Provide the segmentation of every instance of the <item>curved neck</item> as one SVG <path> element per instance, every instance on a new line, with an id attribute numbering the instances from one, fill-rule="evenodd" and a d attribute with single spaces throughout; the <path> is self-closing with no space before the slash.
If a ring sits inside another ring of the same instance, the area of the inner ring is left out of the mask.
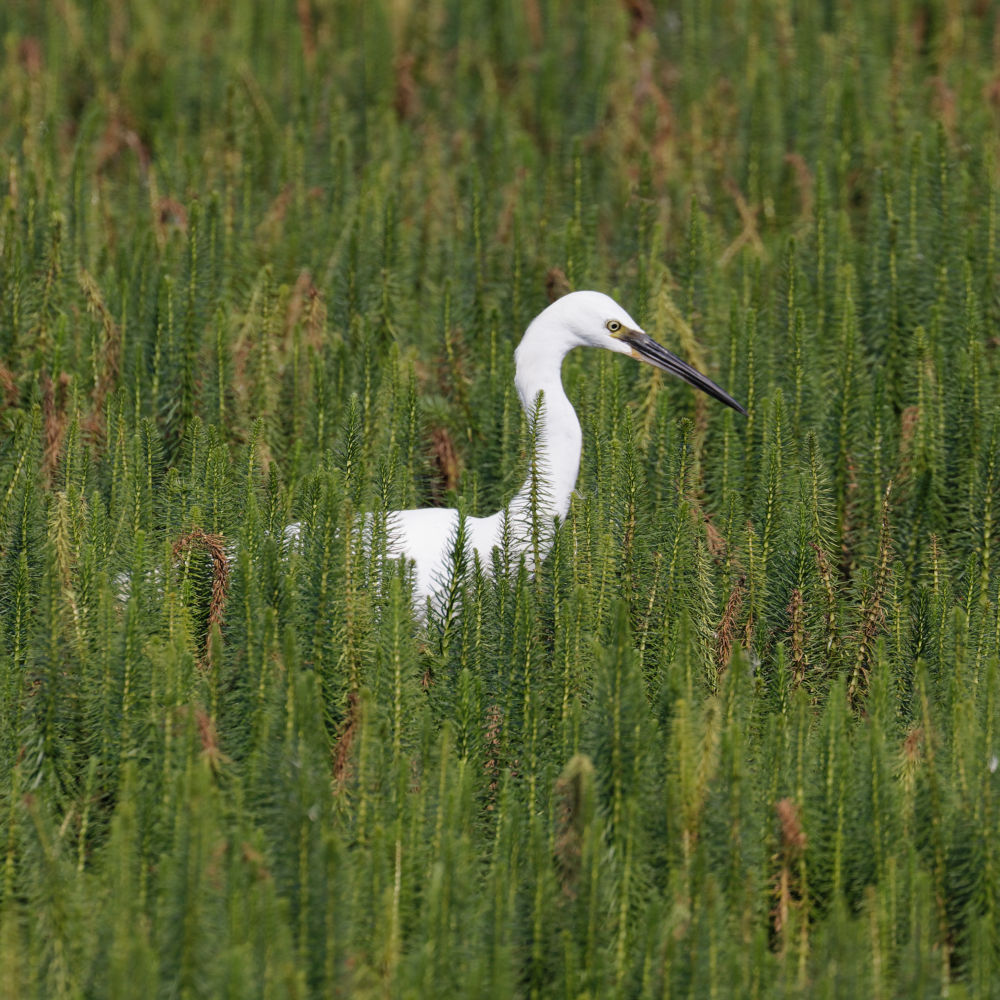
<path id="1" fill-rule="evenodd" d="M 526 481 L 510 504 L 511 519 L 515 524 L 531 526 L 532 514 L 549 529 L 554 518 L 566 519 L 577 478 L 582 446 L 582 433 L 576 414 L 562 386 L 561 363 L 570 346 L 529 328 L 515 353 L 516 368 L 515 383 L 522 405 L 530 421 L 534 418 L 534 452 Z M 551 530 L 546 530 L 539 542 L 539 556 L 543 557 L 551 545 Z"/>

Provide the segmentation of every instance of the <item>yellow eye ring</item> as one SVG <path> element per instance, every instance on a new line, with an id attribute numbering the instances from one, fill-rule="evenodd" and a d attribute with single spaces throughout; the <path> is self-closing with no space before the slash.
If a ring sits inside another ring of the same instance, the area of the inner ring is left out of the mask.
<path id="1" fill-rule="evenodd" d="M 614 320 L 609 320 L 606 324 L 607 329 L 612 333 L 617 333 L 621 328 L 621 322 Z"/>

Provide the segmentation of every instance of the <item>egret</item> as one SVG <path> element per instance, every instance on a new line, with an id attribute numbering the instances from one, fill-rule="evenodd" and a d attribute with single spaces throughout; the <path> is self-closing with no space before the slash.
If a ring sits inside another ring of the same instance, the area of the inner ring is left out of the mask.
<path id="1" fill-rule="evenodd" d="M 567 516 L 579 469 L 583 437 L 577 415 L 561 384 L 561 364 L 567 353 L 575 347 L 596 347 L 627 355 L 677 376 L 745 416 L 747 411 L 717 384 L 656 342 L 610 296 L 594 291 L 571 292 L 551 304 L 530 323 L 515 351 L 515 385 L 523 410 L 534 423 L 534 470 L 505 509 L 485 517 L 466 517 L 464 523 L 465 555 L 490 568 L 494 548 L 501 547 L 513 558 L 544 559 L 552 545 L 552 529 Z M 448 585 L 461 518 L 457 509 L 422 508 L 388 512 L 385 525 L 385 556 L 408 561 L 413 565 L 413 598 L 418 609 L 441 597 Z M 116 578 L 120 600 L 127 601 L 131 591 L 131 576 L 124 572 Z M 284 540 L 294 546 L 301 542 L 302 524 L 294 523 L 284 529 Z M 371 541 L 373 522 L 369 514 L 359 523 L 361 539 Z M 224 551 L 230 559 L 236 551 L 231 547 Z"/>
<path id="2" fill-rule="evenodd" d="M 681 378 L 746 416 L 746 410 L 713 381 L 657 343 L 610 296 L 594 291 L 577 291 L 554 301 L 531 322 L 515 352 L 515 385 L 523 410 L 535 423 L 535 467 L 543 478 L 544 490 L 533 484 L 531 474 L 506 509 L 485 517 L 465 517 L 465 546 L 470 559 L 476 553 L 484 566 L 490 567 L 492 550 L 507 540 L 511 555 L 544 559 L 551 544 L 551 530 L 533 540 L 530 528 L 532 520 L 551 529 L 555 521 L 566 519 L 578 473 L 582 446 L 581 426 L 561 382 L 561 362 L 574 347 L 598 347 L 635 358 Z M 413 565 L 414 602 L 419 607 L 445 587 L 451 570 L 460 517 L 456 509 L 422 508 L 389 512 L 386 523 L 386 556 L 409 560 Z M 292 525 L 290 535 L 298 536 L 298 525 Z"/>

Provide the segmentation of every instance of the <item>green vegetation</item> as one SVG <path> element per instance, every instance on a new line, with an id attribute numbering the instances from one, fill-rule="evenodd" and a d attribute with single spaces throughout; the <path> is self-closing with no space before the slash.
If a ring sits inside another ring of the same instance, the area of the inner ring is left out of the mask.
<path id="1" fill-rule="evenodd" d="M 813 3 L 689 0 L 666 4 L 530 0 L 355 3 L 14 0 L 0 10 L 0 992 L 5 997 L 1000 996 L 1000 436 L 997 11 L 979 0 Z M 516 338 L 546 302 L 546 285 L 610 292 L 654 334 L 748 405 L 748 420 L 651 370 L 596 351 L 571 354 L 563 373 L 586 435 L 578 496 L 541 573 L 469 571 L 442 620 L 415 621 L 404 575 L 347 541 L 357 512 L 446 503 L 479 515 L 497 509 L 521 484 L 531 445 L 511 380 Z M 304 521 L 303 550 L 283 552 L 282 528 Z"/>

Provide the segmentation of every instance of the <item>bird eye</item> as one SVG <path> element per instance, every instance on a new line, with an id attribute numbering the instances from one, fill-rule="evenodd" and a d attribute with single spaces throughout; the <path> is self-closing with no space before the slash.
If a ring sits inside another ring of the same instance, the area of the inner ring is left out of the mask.
<path id="1" fill-rule="evenodd" d="M 621 323 L 615 320 L 609 320 L 606 324 L 607 329 L 612 333 L 617 333 L 621 328 Z"/>

